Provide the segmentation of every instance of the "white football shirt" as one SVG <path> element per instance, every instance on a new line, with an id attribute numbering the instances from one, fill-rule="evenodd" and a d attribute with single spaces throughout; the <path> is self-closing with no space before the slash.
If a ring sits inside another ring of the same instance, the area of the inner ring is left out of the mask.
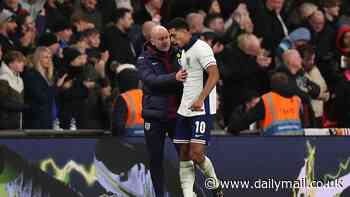
<path id="1" fill-rule="evenodd" d="M 180 61 L 180 65 L 187 70 L 188 75 L 186 80 L 183 84 L 184 86 L 183 93 L 180 106 L 177 113 L 183 116 L 188 117 L 199 116 L 197 115 L 216 114 L 216 86 L 213 89 L 205 100 L 203 107 L 204 111 L 192 111 L 189 109 L 191 106 L 199 96 L 206 82 L 207 76 L 206 70 L 209 66 L 216 65 L 216 60 L 213 52 L 211 48 L 208 44 L 203 41 L 198 39 L 186 50 L 183 50 Z"/>

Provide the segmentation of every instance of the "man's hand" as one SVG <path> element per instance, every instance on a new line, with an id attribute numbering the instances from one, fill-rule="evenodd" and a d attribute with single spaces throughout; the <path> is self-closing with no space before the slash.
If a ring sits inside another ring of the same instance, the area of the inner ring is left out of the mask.
<path id="1" fill-rule="evenodd" d="M 186 70 L 184 69 L 179 70 L 176 74 L 176 80 L 178 81 L 182 81 L 182 82 L 186 80 L 187 76 L 188 75 Z"/>
<path id="2" fill-rule="evenodd" d="M 270 58 L 269 56 L 269 52 L 267 50 L 263 49 L 262 49 L 256 57 L 256 61 L 262 68 L 266 68 L 267 67 L 271 64 L 272 60 L 271 56 Z"/>
<path id="3" fill-rule="evenodd" d="M 63 84 L 65 80 L 68 75 L 69 74 L 65 74 L 60 78 L 58 79 L 57 84 L 56 82 L 57 87 L 61 87 Z"/>
<path id="4" fill-rule="evenodd" d="M 90 89 L 94 88 L 96 84 L 94 83 L 96 82 L 90 81 L 84 81 L 83 83 L 86 88 Z"/>
<path id="5" fill-rule="evenodd" d="M 189 109 L 192 111 L 204 111 L 203 107 L 202 109 L 204 102 L 201 100 L 196 100 L 191 106 Z"/>
<path id="6" fill-rule="evenodd" d="M 63 87 L 63 89 L 68 89 L 72 87 L 73 83 L 73 81 L 71 80 L 64 82 Z"/>

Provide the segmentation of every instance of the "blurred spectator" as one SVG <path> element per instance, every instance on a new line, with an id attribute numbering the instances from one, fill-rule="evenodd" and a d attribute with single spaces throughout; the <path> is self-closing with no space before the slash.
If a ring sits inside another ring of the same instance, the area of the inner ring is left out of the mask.
<path id="1" fill-rule="evenodd" d="M 262 127 L 262 131 L 261 135 L 269 136 L 278 135 L 303 135 L 304 133 L 302 126 L 302 106 L 300 98 L 298 97 L 290 86 L 289 80 L 288 76 L 284 73 L 277 72 L 272 75 L 271 80 L 271 92 L 263 95 L 259 100 L 252 103 L 252 106 L 247 106 L 244 114 L 233 114 L 227 131 L 231 133 L 236 133 L 246 128 L 251 124 L 257 121 L 260 121 L 260 126 Z"/>
<path id="2" fill-rule="evenodd" d="M 325 15 L 325 17 L 328 23 L 335 29 L 337 28 L 337 25 L 338 19 L 340 15 L 340 10 L 341 0 L 322 0 L 321 3 L 321 5 Z"/>
<path id="3" fill-rule="evenodd" d="M 253 33 L 253 29 L 254 29 L 253 23 L 250 17 L 250 14 L 247 8 L 247 5 L 242 3 L 241 2 L 231 15 L 231 17 L 227 20 L 225 24 L 225 29 L 228 30 L 229 30 L 233 27 L 231 26 L 235 26 L 235 22 L 238 25 L 240 29 L 248 33 Z"/>
<path id="4" fill-rule="evenodd" d="M 60 46 L 59 45 L 58 40 L 56 35 L 52 33 L 46 33 L 39 37 L 38 41 L 37 46 L 47 47 L 50 51 L 52 56 L 58 54 Z"/>
<path id="5" fill-rule="evenodd" d="M 281 11 L 283 8 L 284 0 L 267 0 L 265 1 L 257 1 L 256 3 L 257 5 L 255 9 L 248 6 L 249 14 L 250 12 L 254 27 L 254 34 L 260 38 L 262 38 L 262 47 L 270 51 L 272 56 L 275 56 L 275 50 L 278 46 L 282 39 L 288 35 L 288 30 L 284 21 L 281 15 Z"/>
<path id="6" fill-rule="evenodd" d="M 277 62 L 276 60 L 276 67 L 284 65 L 283 64 L 282 60 L 281 62 L 282 55 L 285 51 L 291 49 L 295 49 L 310 42 L 311 38 L 311 34 L 309 30 L 306 28 L 305 28 L 302 27 L 295 30 L 287 37 L 283 39 L 276 50 L 276 56 L 278 60 Z"/>
<path id="7" fill-rule="evenodd" d="M 84 18 L 84 16 L 77 15 L 73 15 L 71 19 L 72 23 L 73 29 L 74 32 L 79 35 L 80 34 L 85 31 L 90 29 L 94 29 L 95 27 L 96 26 L 92 23 L 87 20 L 89 19 Z"/>
<path id="8" fill-rule="evenodd" d="M 23 75 L 24 87 L 24 97 L 25 103 L 29 105 L 29 109 L 24 113 L 24 127 L 27 129 L 52 129 L 53 123 L 53 108 L 55 95 L 54 80 L 54 69 L 52 61 L 51 51 L 45 47 L 40 47 L 36 49 L 33 58 L 33 67 L 26 70 Z"/>
<path id="9" fill-rule="evenodd" d="M 141 10 L 136 11 L 134 16 L 136 24 L 141 25 L 145 22 L 150 20 L 158 24 L 166 24 L 169 20 L 169 11 L 168 9 L 170 5 L 168 4 L 169 0 L 143 0 L 143 3 L 140 9 Z"/>
<path id="10" fill-rule="evenodd" d="M 254 34 L 245 33 L 238 36 L 238 46 L 234 45 L 227 45 L 222 54 L 224 67 L 221 70 L 221 78 L 223 82 L 222 91 L 222 107 L 224 115 L 225 125 L 227 125 L 232 112 L 236 107 L 244 102 L 246 92 L 251 91 L 256 91 L 262 94 L 263 88 L 261 85 L 261 75 L 265 72 L 264 68 L 268 66 L 271 62 L 271 58 L 267 57 L 262 54 L 263 50 L 261 46 L 261 42 Z"/>
<path id="11" fill-rule="evenodd" d="M 39 37 L 37 44 L 38 47 L 43 46 L 41 47 L 46 47 L 50 50 L 54 67 L 54 76 L 56 77 L 57 74 L 60 73 L 64 66 L 63 64 L 62 55 L 62 51 L 59 44 L 58 39 L 56 35 L 52 33 L 45 33 Z"/>
<path id="12" fill-rule="evenodd" d="M 116 11 L 114 16 L 113 25 L 107 29 L 104 35 L 102 40 L 105 48 L 107 50 L 111 53 L 111 60 L 116 60 L 121 63 L 128 63 L 135 64 L 136 60 L 134 48 L 131 43 L 128 37 L 127 33 L 133 23 L 133 19 L 130 11 L 123 8 L 121 8 Z"/>
<path id="13" fill-rule="evenodd" d="M 78 2 L 76 3 L 74 11 L 72 15 L 72 18 L 79 16 L 81 18 L 93 24 L 98 30 L 102 30 L 102 14 L 99 9 L 97 5 L 97 0 L 80 0 L 75 2 Z"/>
<path id="14" fill-rule="evenodd" d="M 135 48 L 136 55 L 137 57 L 141 54 L 144 47 L 144 44 L 149 41 L 150 41 L 151 31 L 152 28 L 157 25 L 155 22 L 151 21 L 146 21 L 142 26 L 142 34 L 139 35 L 133 43 L 133 45 Z"/>
<path id="15" fill-rule="evenodd" d="M 69 43 L 71 39 L 72 33 L 72 29 L 71 24 L 65 21 L 58 21 L 53 28 L 52 31 L 57 36 L 60 46 L 61 49 L 63 49 L 69 46 Z"/>
<path id="16" fill-rule="evenodd" d="M 33 53 L 34 51 L 35 43 L 37 35 L 37 31 L 33 19 L 29 14 L 24 14 L 26 15 L 19 15 L 17 18 L 17 24 L 18 26 L 15 40 L 14 40 L 17 50 L 21 51 L 25 56 L 26 56 Z"/>
<path id="17" fill-rule="evenodd" d="M 201 4 L 203 10 L 205 14 L 210 15 L 219 15 L 223 14 L 221 12 L 221 6 L 218 0 L 206 0 L 202 2 L 202 6 Z"/>
<path id="18" fill-rule="evenodd" d="M 95 29 L 91 29 L 79 33 L 79 36 L 77 42 L 73 45 L 70 46 L 73 47 L 77 49 L 82 53 L 86 53 L 87 50 L 92 48 L 93 47 L 92 44 L 94 44 L 98 47 L 100 43 L 100 36 L 99 32 Z"/>
<path id="19" fill-rule="evenodd" d="M 341 26 L 343 27 L 340 27 L 337 33 L 336 41 L 336 45 L 341 54 L 344 55 L 348 54 L 350 51 L 350 24 L 349 26 L 345 25 Z"/>
<path id="20" fill-rule="evenodd" d="M 315 52 L 311 45 L 306 44 L 306 45 L 299 47 L 298 48 L 298 52 L 299 51 L 302 58 L 302 64 L 305 71 L 305 77 L 319 86 L 320 90 L 320 92 L 317 98 L 312 99 L 311 102 L 312 107 L 315 114 L 316 121 L 315 124 L 315 128 L 322 128 L 323 126 L 322 120 L 323 118 L 324 107 L 324 103 L 328 101 L 330 96 L 326 83 L 319 70 L 315 64 Z"/>
<path id="21" fill-rule="evenodd" d="M 225 32 L 225 24 L 224 20 L 222 16 L 218 14 L 208 15 L 207 16 L 205 19 L 205 26 L 212 30 L 213 31 L 217 33 L 224 34 Z"/>
<path id="22" fill-rule="evenodd" d="M 22 8 L 22 5 L 20 4 L 21 0 L 3 0 L 1 3 L 0 7 L 1 7 L 11 12 L 16 15 L 28 14 L 28 11 Z"/>
<path id="23" fill-rule="evenodd" d="M 318 6 L 310 2 L 306 2 L 304 3 L 303 3 L 299 6 L 296 7 L 293 12 L 289 15 L 287 20 L 288 22 L 289 27 L 292 29 L 294 29 L 301 26 L 306 24 L 307 20 L 314 12 L 318 10 Z"/>
<path id="24" fill-rule="evenodd" d="M 119 8 L 114 14 L 113 25 L 106 30 L 102 36 L 102 40 L 103 48 L 110 52 L 110 61 L 116 61 L 122 64 L 127 63 L 132 64 L 136 64 L 136 52 L 132 43 L 127 34 L 130 28 L 133 23 L 132 13 L 128 10 L 124 8 Z M 112 76 L 110 76 L 114 74 L 108 73 L 111 80 L 112 87 L 115 87 L 115 82 Z"/>
<path id="25" fill-rule="evenodd" d="M 93 62 L 95 63 L 97 59 L 100 59 L 102 55 L 102 51 L 100 48 L 101 41 L 100 36 L 100 32 L 95 29 L 91 29 L 89 30 L 85 30 L 87 31 L 83 32 L 83 39 L 86 44 L 86 47 L 85 52 L 88 56 L 88 60 L 89 62 Z M 109 60 L 108 59 L 104 59 L 105 63 Z M 108 57 L 109 59 L 109 56 Z M 93 60 L 94 59 L 96 60 Z"/>
<path id="26" fill-rule="evenodd" d="M 203 15 L 196 13 L 191 13 L 186 16 L 186 22 L 188 23 L 190 30 L 191 33 L 195 36 L 197 36 L 203 32 L 204 28 L 204 19 Z"/>
<path id="27" fill-rule="evenodd" d="M 6 10 L 3 10 L 0 15 L 0 43 L 2 47 L 4 53 L 7 53 L 7 51 L 14 50 L 16 47 L 12 39 L 13 39 L 14 36 L 16 32 L 18 26 L 16 22 L 16 19 L 13 14 Z"/>
<path id="28" fill-rule="evenodd" d="M 85 105 L 85 100 L 88 96 L 88 89 L 94 88 L 95 83 L 88 80 L 84 72 L 84 68 L 86 64 L 87 60 L 87 56 L 85 54 L 81 54 L 78 50 L 68 47 L 63 50 L 63 54 L 66 67 L 65 74 L 69 75 L 65 79 L 64 83 L 60 89 L 60 99 L 61 103 L 60 110 L 60 117 L 61 125 L 63 129 L 69 129 L 74 130 L 81 127 L 85 122 L 83 113 Z"/>
<path id="29" fill-rule="evenodd" d="M 109 52 L 107 51 L 103 52 L 98 48 L 100 44 L 100 36 L 99 32 L 95 29 L 91 29 L 83 32 L 79 41 L 76 45 L 70 46 L 77 49 L 83 54 L 87 54 L 87 62 L 84 68 L 84 75 L 88 81 L 95 84 L 93 87 L 88 89 L 88 96 L 85 102 L 84 113 L 84 119 L 87 120 L 81 126 L 81 128 L 88 129 L 101 129 L 103 126 L 103 122 L 100 118 L 102 105 L 100 97 L 101 97 L 101 86 L 100 82 L 106 77 L 105 70 L 106 63 L 109 58 Z"/>
<path id="30" fill-rule="evenodd" d="M 0 123 L 0 129 L 22 129 L 22 113 L 27 107 L 24 103 L 24 98 L 23 93 L 24 85 L 22 79 L 19 74 L 23 72 L 26 60 L 22 53 L 15 51 L 11 51 L 6 53 L 3 59 L 2 64 L 0 68 Z"/>
<path id="31" fill-rule="evenodd" d="M 20 3 L 20 4 L 24 9 L 28 11 L 29 15 L 35 20 L 37 19 L 38 14 L 44 10 L 44 6 L 47 0 L 21 0 Z"/>
<path id="32" fill-rule="evenodd" d="M 45 29 L 50 30 L 48 31 L 54 32 L 55 26 L 62 21 L 69 21 L 70 17 L 66 16 L 62 10 L 64 9 L 64 5 L 57 0 L 47 0 L 44 7 L 45 9 Z"/>
<path id="33" fill-rule="evenodd" d="M 310 30 L 311 32 L 311 40 L 310 44 L 317 48 L 316 53 L 316 64 L 320 70 L 326 81 L 328 86 L 331 88 L 334 86 L 335 80 L 335 74 L 337 67 L 336 63 L 338 59 L 335 48 L 335 41 L 336 33 L 332 27 L 327 23 L 324 15 L 321 11 L 317 11 L 311 15 L 309 19 Z"/>
<path id="34" fill-rule="evenodd" d="M 346 56 L 346 69 L 344 73 L 342 81 L 339 83 L 336 89 L 336 96 L 335 101 L 337 125 L 338 128 L 350 128 L 350 59 L 349 54 L 347 58 Z"/>
<path id="35" fill-rule="evenodd" d="M 308 79 L 304 76 L 304 72 L 302 68 L 302 59 L 299 53 L 296 49 L 291 49 L 284 52 L 282 56 L 283 61 L 286 67 L 281 67 L 277 68 L 277 72 L 281 72 L 286 73 L 289 79 L 290 86 L 293 90 L 301 99 L 303 104 L 304 116 L 303 122 L 304 128 L 314 127 L 315 123 L 315 117 L 314 112 L 311 105 L 311 98 L 317 98 L 320 92 L 320 87 L 316 84 Z"/>

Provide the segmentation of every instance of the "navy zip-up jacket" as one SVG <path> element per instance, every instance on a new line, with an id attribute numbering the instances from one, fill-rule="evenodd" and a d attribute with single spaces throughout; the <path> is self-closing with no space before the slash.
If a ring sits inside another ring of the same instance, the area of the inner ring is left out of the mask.
<path id="1" fill-rule="evenodd" d="M 144 119 L 153 119 L 163 121 L 170 120 L 169 113 L 171 107 L 176 107 L 176 111 L 180 101 L 183 87 L 182 82 L 176 81 L 176 73 L 180 68 L 179 62 L 180 54 L 178 50 L 172 48 L 168 53 L 157 50 L 156 48 L 149 43 L 146 43 L 143 52 L 138 58 L 137 65 L 143 85 L 143 94 L 142 115 Z M 169 106 L 171 105 L 177 105 L 175 106 Z"/>

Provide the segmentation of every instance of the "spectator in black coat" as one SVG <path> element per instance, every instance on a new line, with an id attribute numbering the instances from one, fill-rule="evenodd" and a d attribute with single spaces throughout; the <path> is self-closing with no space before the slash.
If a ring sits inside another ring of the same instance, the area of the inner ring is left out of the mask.
<path id="1" fill-rule="evenodd" d="M 281 11 L 283 8 L 284 0 L 268 0 L 264 1 L 260 0 L 258 1 L 254 1 L 256 5 L 254 9 L 253 3 L 248 5 L 248 9 L 251 17 L 254 24 L 254 33 L 257 37 L 262 38 L 262 46 L 273 54 L 271 55 L 274 56 L 275 50 L 283 38 L 288 35 L 288 30 L 281 15 Z"/>
<path id="2" fill-rule="evenodd" d="M 85 20 L 93 24 L 98 30 L 102 30 L 102 24 L 103 20 L 101 11 L 100 11 L 98 6 L 97 8 L 97 0 L 79 0 L 81 1 L 77 1 L 74 11 L 72 15 L 72 18 L 79 16 L 83 18 Z"/>
<path id="3" fill-rule="evenodd" d="M 342 128 L 350 128 L 350 59 L 349 55 L 346 59 L 347 68 L 344 73 L 343 79 L 342 80 L 338 85 L 336 89 L 336 95 L 335 102 L 337 125 L 337 127 Z"/>
<path id="4" fill-rule="evenodd" d="M 340 14 L 340 10 L 341 0 L 324 0 L 322 2 L 321 0 L 322 11 L 323 9 L 328 25 L 329 23 L 334 30 L 338 29 L 337 28 L 337 25 Z"/>
<path id="5" fill-rule="evenodd" d="M 142 2 L 141 5 L 140 9 L 136 12 L 135 13 L 134 18 L 135 16 L 135 23 L 139 25 L 141 25 L 146 21 L 150 20 L 155 22 L 158 24 L 163 24 L 163 25 L 167 24 L 170 20 L 170 12 L 171 0 L 165 0 L 167 1 L 161 0 L 143 0 L 143 4 Z"/>
<path id="6" fill-rule="evenodd" d="M 305 128 L 315 127 L 315 117 L 314 112 L 311 105 L 311 98 L 316 99 L 320 93 L 320 87 L 316 84 L 304 76 L 306 74 L 302 68 L 302 59 L 299 53 L 296 49 L 290 49 L 286 51 L 282 54 L 283 62 L 287 65 L 277 68 L 277 72 L 281 72 L 286 73 L 289 79 L 290 86 L 295 94 L 300 97 L 303 105 L 304 115 L 303 124 Z"/>
<path id="7" fill-rule="evenodd" d="M 221 77 L 223 81 L 222 94 L 223 99 L 222 102 L 223 106 L 222 107 L 224 115 L 225 125 L 227 125 L 232 112 L 236 107 L 244 102 L 245 92 L 252 90 L 262 93 L 263 89 L 261 85 L 260 79 L 262 74 L 267 71 L 262 68 L 268 66 L 271 62 L 271 58 L 266 57 L 262 56 L 261 51 L 263 51 L 260 45 L 260 42 L 256 36 L 252 34 L 241 34 L 238 38 L 238 46 L 234 45 L 227 45 L 224 50 L 222 55 L 224 67 L 221 69 Z"/>
<path id="8" fill-rule="evenodd" d="M 45 18 L 45 29 L 50 31 L 53 32 L 57 23 L 58 23 L 61 21 L 69 21 L 70 16 L 65 15 L 66 12 L 61 11 L 66 9 L 65 5 L 55 0 L 48 0 L 44 6 L 46 15 Z"/>
<path id="9" fill-rule="evenodd" d="M 310 16 L 309 21 L 311 36 L 311 40 L 310 44 L 312 44 L 316 49 L 316 64 L 319 68 L 326 81 L 328 86 L 333 90 L 335 78 L 335 74 L 337 67 L 336 63 L 339 58 L 336 53 L 336 33 L 334 29 L 330 25 L 326 23 L 325 15 L 320 11 L 316 11 L 313 15 Z"/>
<path id="10" fill-rule="evenodd" d="M 11 12 L 10 12 L 6 10 L 2 10 L 2 11 L 0 14 L 0 43 L 2 47 L 4 53 L 7 53 L 7 51 L 14 50 L 16 46 L 14 45 L 13 38 L 15 33 L 18 26 L 15 19 L 16 19 Z"/>
<path id="11" fill-rule="evenodd" d="M 55 88 L 53 78 L 53 66 L 51 52 L 48 48 L 44 47 L 40 47 L 35 50 L 33 61 L 33 68 L 28 70 L 23 75 L 24 85 L 24 97 L 25 101 L 30 107 L 24 115 L 24 127 L 27 129 L 52 129 L 53 117 L 53 108 L 55 93 Z"/>
<path id="12" fill-rule="evenodd" d="M 128 9 L 120 8 L 115 11 L 113 19 L 113 24 L 105 32 L 102 36 L 102 48 L 109 51 L 110 55 L 110 61 L 116 61 L 122 64 L 127 63 L 135 65 L 136 63 L 136 53 L 132 44 L 131 40 L 128 36 L 128 32 L 131 27 L 133 23 L 132 13 Z M 115 87 L 116 83 L 113 77 L 114 74 L 110 72 L 107 73 L 111 81 L 112 87 Z"/>
<path id="13" fill-rule="evenodd" d="M 136 64 L 136 55 L 133 47 L 127 33 L 133 23 L 133 19 L 130 10 L 123 8 L 121 8 L 116 10 L 115 13 L 112 26 L 106 30 L 105 34 L 102 37 L 102 43 L 104 48 L 110 52 L 111 56 L 111 60 L 116 60 L 121 63 L 125 63 Z"/>
<path id="14" fill-rule="evenodd" d="M 87 80 L 84 71 L 84 67 L 87 61 L 87 57 L 85 54 L 81 54 L 78 50 L 71 48 L 64 48 L 63 52 L 66 68 L 65 72 L 68 76 L 66 77 L 64 82 L 60 90 L 60 104 L 61 106 L 59 111 L 61 124 L 63 129 L 69 129 L 74 130 L 81 127 L 81 125 L 84 125 L 85 117 L 83 113 L 84 111 L 85 102 L 88 96 L 88 89 L 94 88 L 95 83 Z"/>

